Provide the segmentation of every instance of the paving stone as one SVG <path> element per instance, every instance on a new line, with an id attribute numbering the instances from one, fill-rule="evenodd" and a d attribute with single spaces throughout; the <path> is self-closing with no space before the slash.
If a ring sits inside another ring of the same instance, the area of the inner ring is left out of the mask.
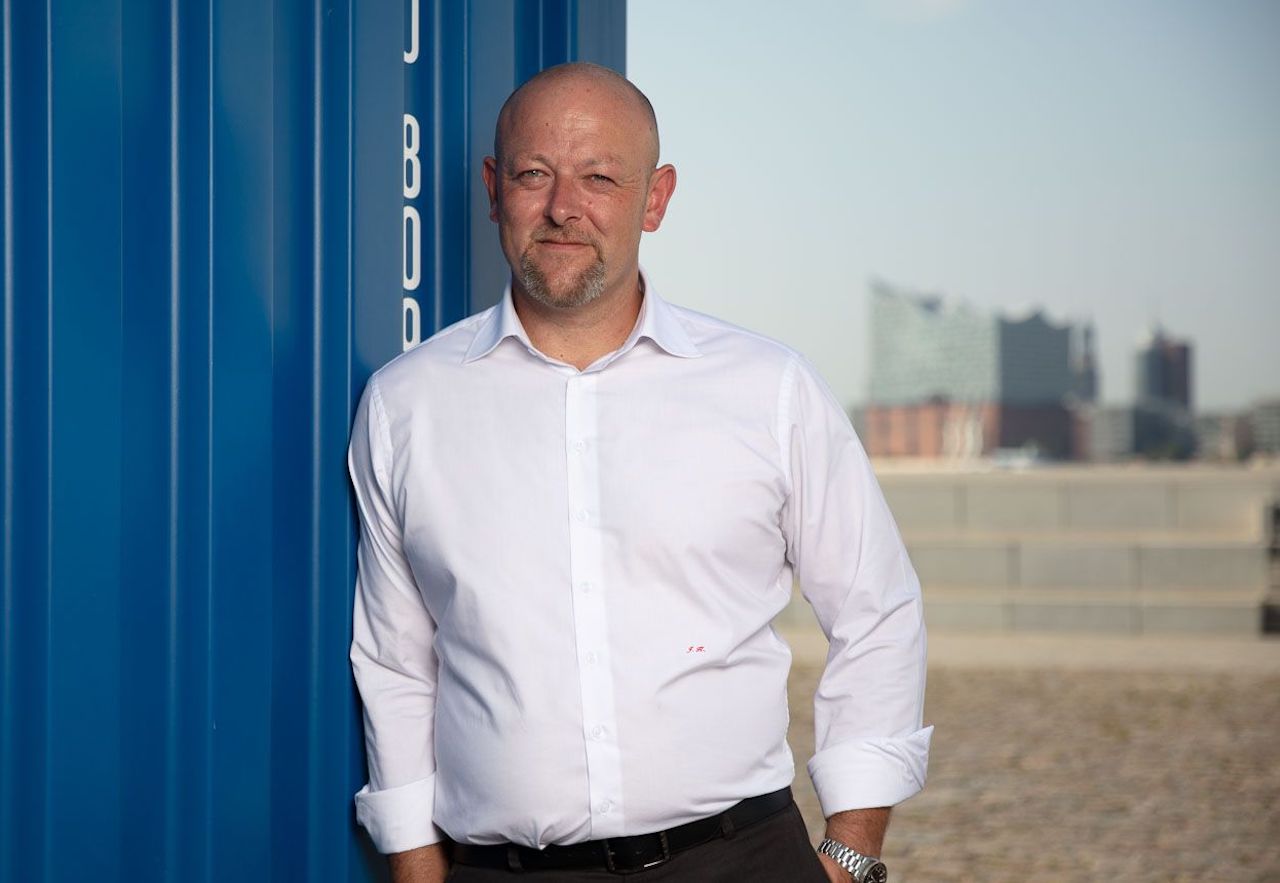
<path id="1" fill-rule="evenodd" d="M 1243 672 L 1049 669 L 1028 671 L 1007 665 L 997 669 L 946 668 L 930 670 L 925 719 L 936 726 L 929 781 L 925 791 L 896 810 L 884 854 L 895 883 L 943 883 L 978 880 L 988 883 L 1052 883 L 1072 879 L 1100 879 L 1142 883 L 1217 880 L 1258 883 L 1280 880 L 1280 675 L 1249 666 Z M 801 652 L 793 668 L 791 741 L 798 765 L 796 793 L 815 841 L 821 835 L 822 818 L 802 764 L 812 753 L 812 693 L 821 666 L 814 654 Z"/>

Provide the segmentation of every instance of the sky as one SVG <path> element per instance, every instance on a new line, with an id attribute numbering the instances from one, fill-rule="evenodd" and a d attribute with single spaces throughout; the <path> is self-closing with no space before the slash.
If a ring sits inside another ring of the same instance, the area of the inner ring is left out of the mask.
<path id="1" fill-rule="evenodd" d="M 1280 392 L 1280 4 L 1271 0 L 793 0 L 783 3 L 748 0 L 632 0 L 628 5 L 627 73 L 657 108 L 664 160 L 677 166 L 678 186 L 661 229 L 643 240 L 641 262 L 664 298 L 774 336 L 808 355 L 847 405 L 865 401 L 868 373 L 868 281 L 872 278 L 1017 314 L 1040 306 L 1052 320 L 1092 320 L 1096 325 L 1103 401 L 1132 401 L 1134 342 L 1155 323 L 1194 344 L 1193 402 L 1198 411 L 1235 410 Z"/>

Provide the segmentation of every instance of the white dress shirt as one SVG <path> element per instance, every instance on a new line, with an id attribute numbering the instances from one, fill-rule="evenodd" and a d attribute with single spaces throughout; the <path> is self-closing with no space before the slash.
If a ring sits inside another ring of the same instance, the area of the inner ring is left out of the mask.
<path id="1" fill-rule="evenodd" d="M 742 799 L 786 787 L 795 773 L 786 738 L 789 649 L 771 626 L 798 580 L 832 646 L 815 699 L 816 753 L 809 766 L 824 812 L 897 804 L 923 788 L 931 729 L 922 727 L 926 647 L 919 584 L 867 459 L 842 409 L 805 359 L 779 343 L 663 301 L 648 287 L 636 327 L 623 345 L 582 371 L 541 354 L 529 342 L 507 293 L 500 305 L 463 320 L 387 364 L 369 382 L 355 421 L 348 460 L 362 520 L 351 658 L 363 705 L 370 782 L 356 795 L 358 817 L 381 852 L 403 851 L 449 837 L 473 844 L 512 842 L 535 847 L 657 831 L 720 812 Z"/>

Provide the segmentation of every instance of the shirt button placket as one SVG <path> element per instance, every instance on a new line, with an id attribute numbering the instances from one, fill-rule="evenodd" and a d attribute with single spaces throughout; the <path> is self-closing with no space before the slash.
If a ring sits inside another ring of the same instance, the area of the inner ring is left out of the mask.
<path id="1" fill-rule="evenodd" d="M 621 766 L 616 737 L 615 704 L 608 643 L 607 601 L 608 587 L 603 581 L 600 494 L 600 464 L 598 454 L 597 393 L 600 373 L 570 375 L 566 382 L 565 417 L 565 450 L 567 470 L 569 545 L 575 638 L 577 643 L 589 801 L 592 839 L 616 836 L 622 832 Z"/>

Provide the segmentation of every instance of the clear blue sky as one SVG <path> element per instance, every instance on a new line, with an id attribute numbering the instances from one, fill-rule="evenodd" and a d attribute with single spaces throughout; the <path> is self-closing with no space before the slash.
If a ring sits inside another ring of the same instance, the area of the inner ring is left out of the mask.
<path id="1" fill-rule="evenodd" d="M 1132 394 L 1134 341 L 1154 320 L 1195 343 L 1195 399 L 1200 410 L 1234 408 L 1280 392 L 1280 2 L 1233 0 L 899 0 L 758 2 L 633 0 L 628 5 L 628 72 L 658 109 L 664 159 L 677 165 L 679 183 L 664 227 L 645 239 L 641 259 L 665 297 L 775 336 L 808 354 L 847 404 L 864 400 L 867 374 L 867 280 L 871 276 L 1012 311 L 1040 304 L 1055 318 L 1094 318 L 1098 331 L 1104 401 L 1128 401 Z"/>

